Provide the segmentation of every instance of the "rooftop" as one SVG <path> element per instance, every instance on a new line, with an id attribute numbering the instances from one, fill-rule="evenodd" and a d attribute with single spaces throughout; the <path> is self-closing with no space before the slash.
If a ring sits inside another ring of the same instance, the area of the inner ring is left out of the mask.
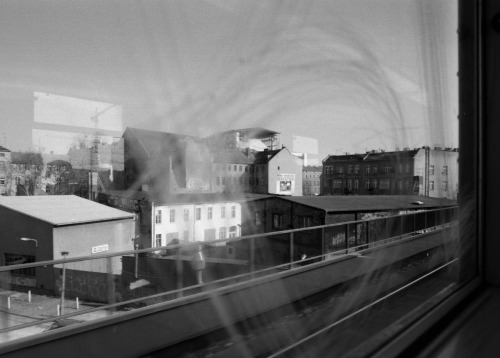
<path id="1" fill-rule="evenodd" d="M 58 226 L 104 221 L 133 218 L 135 216 L 129 213 L 87 200 L 74 195 L 47 195 L 43 196 L 0 196 L 0 205 L 23 214 L 43 221 Z"/>
<path id="2" fill-rule="evenodd" d="M 233 151 L 223 151 L 213 152 L 212 156 L 214 160 L 214 163 L 235 164 L 251 164 L 254 162 L 251 158 L 240 151 L 235 150 Z"/>
<path id="3" fill-rule="evenodd" d="M 372 212 L 376 211 L 430 209 L 457 205 L 456 201 L 445 199 L 418 196 L 398 195 L 351 195 L 347 196 L 308 196 L 280 197 L 283 199 L 318 209 L 323 210 L 328 213 L 343 212 Z M 421 201 L 424 204 L 414 204 Z"/>
<path id="4" fill-rule="evenodd" d="M 144 200 L 155 201 L 155 205 L 188 204 L 217 203 L 215 202 L 240 202 L 264 199 L 274 197 L 273 195 L 249 193 L 210 193 L 188 194 L 176 194 L 167 199 L 167 202 L 161 203 L 156 202 L 149 192 L 137 191 L 122 191 L 116 190 L 114 191 L 108 191 L 104 194 L 111 196 L 113 196 L 135 200 Z"/>
<path id="5" fill-rule="evenodd" d="M 124 138 L 128 133 L 134 136 L 146 151 L 150 157 L 155 157 L 163 153 L 166 149 L 174 151 L 177 146 L 184 140 L 188 138 L 199 140 L 195 137 L 186 135 L 163 132 L 140 129 L 128 127 L 124 133 Z"/>

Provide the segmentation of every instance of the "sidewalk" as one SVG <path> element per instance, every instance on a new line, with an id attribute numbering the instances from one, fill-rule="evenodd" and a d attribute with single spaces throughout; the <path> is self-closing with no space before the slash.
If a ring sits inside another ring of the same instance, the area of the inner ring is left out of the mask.
<path id="1" fill-rule="evenodd" d="M 60 327 L 109 316 L 111 313 L 105 310 L 86 313 L 72 317 L 58 320 L 58 307 L 61 303 L 60 298 L 41 295 L 32 294 L 30 303 L 28 293 L 0 289 L 0 329 L 12 328 L 7 332 L 0 333 L 0 343 L 4 343 L 10 341 Z M 80 303 L 78 311 L 76 299 L 65 299 L 64 312 L 65 314 L 83 311 L 94 307 Z M 15 329 L 15 327 L 24 324 L 44 320 L 54 318 L 54 322 L 47 322 L 23 328 Z M 10 296 L 10 310 L 8 307 L 8 299 Z"/>

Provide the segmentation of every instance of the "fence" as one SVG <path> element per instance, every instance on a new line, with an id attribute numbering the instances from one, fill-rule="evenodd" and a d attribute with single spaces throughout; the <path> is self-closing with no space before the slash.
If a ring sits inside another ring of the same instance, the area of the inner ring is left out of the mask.
<path id="1" fill-rule="evenodd" d="M 23 314 L 33 319 L 21 324 L 15 320 L 0 327 L 0 337 L 14 330 L 43 327 L 42 331 L 47 329 L 47 325 L 63 319 L 70 319 L 79 322 L 114 313 L 190 295 L 209 289 L 228 285 L 330 259 L 337 256 L 407 238 L 455 224 L 457 214 L 457 207 L 415 212 L 408 214 L 268 233 L 213 241 L 79 257 L 68 257 L 58 260 L 0 267 L 0 285 L 4 290 L 32 292 L 37 296 L 37 302 L 55 300 L 59 302 L 63 316 L 38 312 L 34 307 L 24 306 Z M 72 301 L 79 299 L 84 309 L 73 311 L 66 309 L 68 300 Z M 122 260 L 121 272 L 111 271 L 114 260 Z M 18 276 L 22 272 L 31 272 L 33 276 L 28 278 Z M 2 307 L 7 314 L 11 311 L 6 307 Z"/>

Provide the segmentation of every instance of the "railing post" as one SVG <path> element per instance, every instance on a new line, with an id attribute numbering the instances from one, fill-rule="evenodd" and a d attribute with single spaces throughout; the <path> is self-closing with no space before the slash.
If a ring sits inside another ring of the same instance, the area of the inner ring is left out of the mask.
<path id="1" fill-rule="evenodd" d="M 371 222 L 367 220 L 365 223 L 366 223 L 366 244 L 369 245 L 370 239 L 370 228 L 369 223 Z"/>
<path id="2" fill-rule="evenodd" d="M 345 243 L 346 253 L 347 255 L 349 251 L 349 239 L 348 235 L 349 231 L 349 224 L 344 224 Z"/>
<path id="3" fill-rule="evenodd" d="M 183 286 L 183 262 L 181 261 L 180 252 L 180 248 L 177 248 L 175 265 L 176 263 L 176 287 L 178 291 L 178 297 L 183 297 L 183 290 L 182 292 Z"/>
<path id="4" fill-rule="evenodd" d="M 322 256 L 322 260 L 324 260 L 326 259 L 325 254 L 325 229 L 326 228 L 322 227 L 321 232 L 321 240 L 322 250 L 321 252 Z"/>
<path id="5" fill-rule="evenodd" d="M 292 268 L 292 264 L 294 255 L 294 234 L 292 231 L 290 234 L 290 268 Z"/>
<path id="6" fill-rule="evenodd" d="M 250 255 L 249 259 L 250 261 L 249 263 L 250 271 L 252 274 L 252 279 L 254 276 L 253 274 L 255 270 L 255 247 L 254 238 L 251 238 L 250 241 Z"/>

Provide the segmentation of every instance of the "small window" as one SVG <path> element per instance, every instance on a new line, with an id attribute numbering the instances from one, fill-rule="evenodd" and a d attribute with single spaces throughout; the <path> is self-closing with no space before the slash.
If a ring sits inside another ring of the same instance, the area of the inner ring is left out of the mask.
<path id="1" fill-rule="evenodd" d="M 171 223 L 175 222 L 175 209 L 170 209 L 170 221 Z"/>
<path id="2" fill-rule="evenodd" d="M 273 229 L 278 229 L 282 228 L 283 222 L 283 218 L 281 214 L 273 214 L 272 219 L 273 217 Z"/>
<path id="3" fill-rule="evenodd" d="M 448 189 L 448 183 L 447 181 L 443 181 L 442 184 L 442 189 L 443 191 L 447 191 Z"/>
<path id="4" fill-rule="evenodd" d="M 225 239 L 227 237 L 226 233 L 226 229 L 225 227 L 221 227 L 219 230 L 219 239 Z"/>
<path id="5" fill-rule="evenodd" d="M 155 219 L 155 223 L 160 224 L 162 220 L 161 214 L 162 216 L 161 210 L 157 210 L 156 213 Z"/>
<path id="6" fill-rule="evenodd" d="M 189 221 L 189 209 L 184 209 L 184 221 Z"/>
<path id="7" fill-rule="evenodd" d="M 156 234 L 155 237 L 155 247 L 161 247 L 162 245 L 162 240 L 161 236 L 163 235 L 160 234 Z"/>
<path id="8" fill-rule="evenodd" d="M 443 166 L 442 174 L 444 175 L 448 175 L 448 166 Z"/>
<path id="9" fill-rule="evenodd" d="M 429 175 L 434 175 L 434 165 L 429 165 Z"/>
<path id="10" fill-rule="evenodd" d="M 208 207 L 207 212 L 207 216 L 208 220 L 212 220 L 213 216 L 213 209 L 212 207 Z"/>
<path id="11" fill-rule="evenodd" d="M 225 218 L 225 207 L 221 207 L 221 218 Z"/>
<path id="12" fill-rule="evenodd" d="M 236 217 L 236 208 L 235 206 L 231 206 L 231 217 L 234 218 Z"/>
<path id="13" fill-rule="evenodd" d="M 255 212 L 255 225 L 261 225 L 262 223 L 262 213 L 260 211 L 256 211 L 258 212 Z"/>
<path id="14" fill-rule="evenodd" d="M 312 217 L 308 216 L 300 216 L 299 219 L 299 227 L 302 228 L 308 227 L 312 226 Z"/>
<path id="15" fill-rule="evenodd" d="M 201 208 L 196 208 L 196 219 L 197 221 L 201 220 Z"/>
<path id="16" fill-rule="evenodd" d="M 429 190 L 434 190 L 434 181 L 429 181 Z"/>
<path id="17" fill-rule="evenodd" d="M 236 226 L 232 226 L 230 227 L 229 228 L 229 238 L 233 238 L 237 237 L 237 228 Z"/>

